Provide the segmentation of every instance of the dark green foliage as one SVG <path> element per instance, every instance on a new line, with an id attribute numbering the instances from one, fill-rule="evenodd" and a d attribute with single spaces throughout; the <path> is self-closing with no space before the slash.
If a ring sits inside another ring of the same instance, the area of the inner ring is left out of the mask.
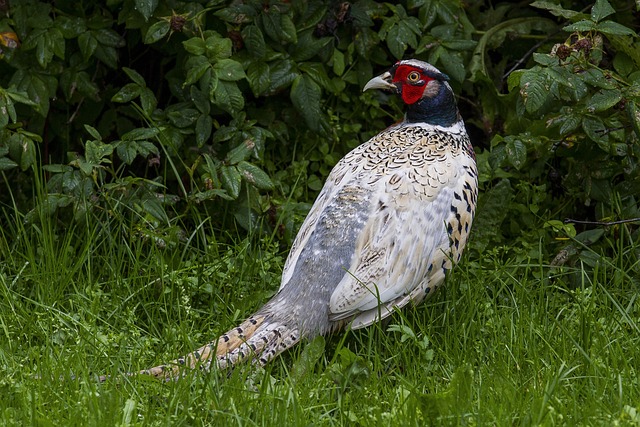
<path id="1" fill-rule="evenodd" d="M 637 216 L 636 194 L 640 193 L 640 178 L 638 166 L 640 126 L 640 47 L 632 5 L 622 1 L 588 3 L 536 1 L 526 8 L 507 3 L 497 5 L 451 1 L 408 1 L 395 4 L 362 0 L 357 2 L 171 1 L 50 2 L 29 0 L 8 2 L 0 23 L 0 169 L 9 192 L 3 192 L 0 201 L 24 213 L 29 223 L 51 214 L 68 226 L 71 221 L 85 223 L 90 215 L 117 217 L 142 235 L 167 234 L 174 228 L 192 229 L 203 214 L 219 229 L 228 229 L 234 222 L 244 229 L 274 233 L 288 242 L 331 167 L 346 152 L 401 116 L 398 101 L 383 94 L 361 94 L 361 88 L 370 77 L 404 56 L 425 59 L 449 74 L 478 154 L 483 192 L 476 228 L 475 248 L 480 251 L 504 241 L 522 241 L 525 254 L 542 237 L 547 244 L 558 231 L 557 222 L 567 216 L 590 220 Z M 46 181 L 46 189 L 33 198 L 34 182 Z M 571 226 L 561 226 L 563 231 L 575 234 Z M 558 249 L 545 245 L 551 256 Z"/>

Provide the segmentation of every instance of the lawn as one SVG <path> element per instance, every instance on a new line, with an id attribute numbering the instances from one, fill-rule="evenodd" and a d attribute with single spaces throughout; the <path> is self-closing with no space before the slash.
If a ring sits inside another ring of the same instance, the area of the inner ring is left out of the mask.
<path id="1" fill-rule="evenodd" d="M 175 247 L 126 233 L 116 219 L 97 221 L 61 231 L 46 220 L 25 225 L 24 218 L 12 210 L 4 210 L 0 242 L 0 362 L 4 374 L 0 382 L 0 425 L 275 425 L 639 425 L 640 311 L 638 307 L 638 249 L 622 227 L 610 243 L 609 257 L 588 257 L 551 269 L 541 260 L 514 256 L 513 248 L 505 247 L 480 252 L 472 248 L 448 279 L 446 287 L 425 303 L 396 314 L 389 322 L 362 331 L 342 333 L 304 343 L 263 369 L 247 364 L 230 372 L 188 373 L 182 380 L 164 383 L 147 377 L 126 377 L 119 373 L 167 361 L 211 339 L 251 313 L 276 290 L 286 251 L 268 237 L 228 235 L 224 243 L 215 240 L 205 221 Z M 108 373 L 112 378 L 101 385 L 95 376 Z"/>

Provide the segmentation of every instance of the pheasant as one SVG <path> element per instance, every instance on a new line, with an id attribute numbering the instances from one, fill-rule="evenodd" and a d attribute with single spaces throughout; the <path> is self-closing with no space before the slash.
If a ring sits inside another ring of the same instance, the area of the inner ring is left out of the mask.
<path id="1" fill-rule="evenodd" d="M 474 153 L 447 77 L 432 65 L 416 59 L 398 61 L 390 70 L 370 80 L 362 90 L 381 89 L 399 95 L 406 106 L 405 120 L 388 128 L 351 151 L 334 167 L 299 231 L 284 266 L 280 288 L 276 295 L 254 314 L 238 326 L 197 350 L 168 364 L 138 372 L 166 379 L 179 376 L 182 366 L 209 370 L 212 366 L 223 369 L 249 359 L 264 364 L 300 341 L 336 331 L 347 326 L 353 329 L 365 327 L 388 316 L 396 309 L 421 301 L 442 285 L 447 271 L 460 260 L 473 220 L 477 197 L 477 172 Z"/>

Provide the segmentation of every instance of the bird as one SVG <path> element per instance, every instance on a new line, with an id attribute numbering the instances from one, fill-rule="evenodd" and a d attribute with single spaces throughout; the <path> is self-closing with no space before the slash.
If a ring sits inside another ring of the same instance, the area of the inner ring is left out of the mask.
<path id="1" fill-rule="evenodd" d="M 460 259 L 471 229 L 478 195 L 477 170 L 474 151 L 458 109 L 448 76 L 429 63 L 416 59 L 405 59 L 397 62 L 387 71 L 367 82 L 362 91 L 379 89 L 400 97 L 404 105 L 404 118 L 352 150 L 334 166 L 295 238 L 285 263 L 278 292 L 261 308 L 239 325 L 198 349 L 169 363 L 137 372 L 166 380 L 178 378 L 190 369 L 227 369 L 247 360 L 263 365 L 304 339 L 308 340 L 347 328 L 354 329 L 364 328 L 386 318 L 396 310 L 422 301 L 443 284 L 446 274 Z"/>

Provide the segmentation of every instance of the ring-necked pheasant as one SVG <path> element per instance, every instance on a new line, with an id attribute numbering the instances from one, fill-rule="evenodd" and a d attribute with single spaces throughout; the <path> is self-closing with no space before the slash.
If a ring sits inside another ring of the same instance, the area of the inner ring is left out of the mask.
<path id="1" fill-rule="evenodd" d="M 383 89 L 399 95 L 406 105 L 404 121 L 390 127 L 346 155 L 333 169 L 296 237 L 285 265 L 279 292 L 260 309 L 240 325 L 197 350 L 168 364 L 139 372 L 165 378 L 178 376 L 182 366 L 210 369 L 212 363 L 224 369 L 248 358 L 264 364 L 302 339 L 330 333 L 347 325 L 354 329 L 368 326 L 410 302 L 418 303 L 442 284 L 446 273 L 460 258 L 472 224 L 477 196 L 477 172 L 472 148 L 446 75 L 428 63 L 413 59 L 398 62 L 387 72 L 369 81 L 363 89 Z"/>

